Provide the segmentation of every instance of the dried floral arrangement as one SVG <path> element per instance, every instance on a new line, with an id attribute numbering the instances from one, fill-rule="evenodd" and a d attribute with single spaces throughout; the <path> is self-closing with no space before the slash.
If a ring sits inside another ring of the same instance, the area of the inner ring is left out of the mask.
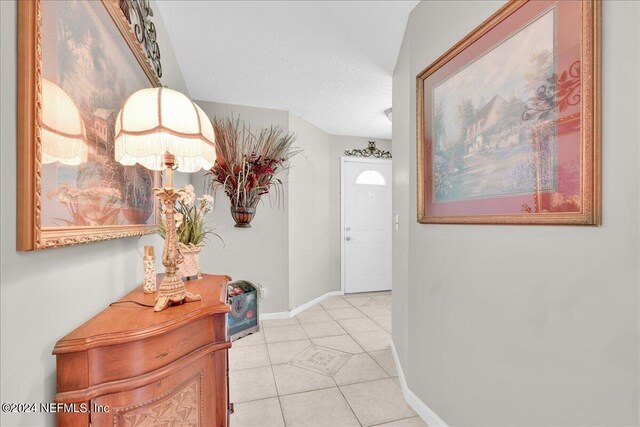
<path id="1" fill-rule="evenodd" d="M 254 133 L 245 123 L 232 117 L 223 119 L 214 118 L 213 123 L 216 136 L 216 146 L 217 158 L 214 165 L 207 175 L 209 179 L 209 185 L 212 190 L 221 187 L 229 198 L 233 214 L 234 209 L 255 209 L 263 195 L 274 194 L 276 202 L 279 206 L 283 199 L 283 181 L 275 176 L 288 168 L 288 161 L 302 150 L 292 147 L 296 139 L 295 134 L 285 132 L 282 128 L 275 126 L 264 128 L 258 133 Z"/>

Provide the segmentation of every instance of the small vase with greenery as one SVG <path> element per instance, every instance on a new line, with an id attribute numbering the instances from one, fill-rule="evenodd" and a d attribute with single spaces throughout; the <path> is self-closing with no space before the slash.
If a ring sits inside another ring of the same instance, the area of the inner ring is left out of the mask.
<path id="1" fill-rule="evenodd" d="M 216 136 L 216 148 L 217 160 L 208 174 L 212 191 L 221 186 L 231 202 L 231 212 L 237 227 L 251 227 L 250 223 L 254 216 L 256 207 L 262 196 L 274 194 L 278 205 L 282 199 L 283 183 L 281 179 L 276 177 L 277 173 L 287 169 L 289 160 L 302 150 L 291 147 L 296 138 L 294 134 L 285 132 L 282 128 L 275 126 L 263 129 L 257 134 L 239 120 L 231 118 L 221 119 L 214 118 L 213 123 Z"/>
<path id="2" fill-rule="evenodd" d="M 222 238 L 218 234 L 214 233 L 212 228 L 206 226 L 205 217 L 213 208 L 213 197 L 208 194 L 204 194 L 201 198 L 196 198 L 193 185 L 189 185 L 185 186 L 184 192 L 175 204 L 175 210 L 176 230 L 178 242 L 180 252 L 183 257 L 183 261 L 179 266 L 181 276 L 190 278 L 194 276 L 201 277 L 199 258 L 200 253 L 208 235 L 214 235 L 222 241 Z M 166 231 L 165 222 L 161 218 L 159 231 L 160 235 L 165 239 Z"/>

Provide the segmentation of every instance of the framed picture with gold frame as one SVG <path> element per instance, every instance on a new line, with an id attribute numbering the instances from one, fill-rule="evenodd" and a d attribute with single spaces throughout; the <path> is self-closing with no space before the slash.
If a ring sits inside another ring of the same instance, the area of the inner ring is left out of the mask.
<path id="1" fill-rule="evenodd" d="M 89 1 L 79 0 L 61 1 L 25 0 L 18 4 L 18 151 L 17 250 L 27 251 L 155 233 L 159 216 L 157 202 L 152 189 L 159 184 L 160 174 L 151 172 L 140 166 L 123 166 L 114 160 L 114 120 L 123 103 L 131 93 L 142 88 L 161 85 L 156 74 L 117 0 Z"/>
<path id="2" fill-rule="evenodd" d="M 601 223 L 600 180 L 600 2 L 592 0 L 512 0 L 440 57 L 417 76 L 417 177 L 418 221 L 422 223 L 531 224 L 597 225 Z"/>

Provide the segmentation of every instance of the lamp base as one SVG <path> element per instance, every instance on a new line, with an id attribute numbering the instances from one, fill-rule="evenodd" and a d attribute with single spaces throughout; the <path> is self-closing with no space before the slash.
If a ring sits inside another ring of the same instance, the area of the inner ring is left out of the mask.
<path id="1" fill-rule="evenodd" d="M 201 301 L 201 296 L 192 294 L 186 290 L 184 283 L 181 279 L 174 275 L 166 274 L 163 278 L 159 287 L 159 291 L 154 309 L 155 313 L 163 310 L 172 304 L 180 304 L 186 302 Z"/>
<path id="2" fill-rule="evenodd" d="M 184 302 L 192 302 L 201 300 L 200 295 L 195 295 L 187 292 L 184 283 L 177 273 L 178 265 L 184 260 L 178 249 L 175 220 L 175 204 L 185 190 L 173 188 L 173 169 L 175 166 L 175 156 L 167 151 L 163 157 L 163 162 L 166 169 L 166 187 L 154 189 L 156 195 L 165 206 L 165 220 L 166 224 L 165 241 L 162 262 L 165 267 L 165 274 L 160 284 L 155 306 L 153 311 L 158 312 L 163 310 L 171 304 L 180 304 Z"/>

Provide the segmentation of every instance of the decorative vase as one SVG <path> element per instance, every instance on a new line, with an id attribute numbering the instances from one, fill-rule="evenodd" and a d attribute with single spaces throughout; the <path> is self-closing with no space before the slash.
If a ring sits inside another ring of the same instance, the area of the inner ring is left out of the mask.
<path id="1" fill-rule="evenodd" d="M 235 227 L 242 228 L 249 228 L 251 227 L 250 223 L 255 216 L 256 208 L 254 207 L 237 207 L 231 206 L 230 208 L 232 216 L 236 223 Z"/>
<path id="2" fill-rule="evenodd" d="M 179 242 L 179 250 L 183 258 L 183 262 L 178 265 L 180 277 L 187 279 L 195 278 L 200 279 L 202 278 L 200 267 L 200 260 L 199 258 L 203 245 L 195 245 L 191 244 L 187 245 Z"/>
<path id="3" fill-rule="evenodd" d="M 144 247 L 143 270 L 144 283 L 143 288 L 144 293 L 156 293 L 156 260 L 154 252 L 154 248 L 151 244 Z"/>

